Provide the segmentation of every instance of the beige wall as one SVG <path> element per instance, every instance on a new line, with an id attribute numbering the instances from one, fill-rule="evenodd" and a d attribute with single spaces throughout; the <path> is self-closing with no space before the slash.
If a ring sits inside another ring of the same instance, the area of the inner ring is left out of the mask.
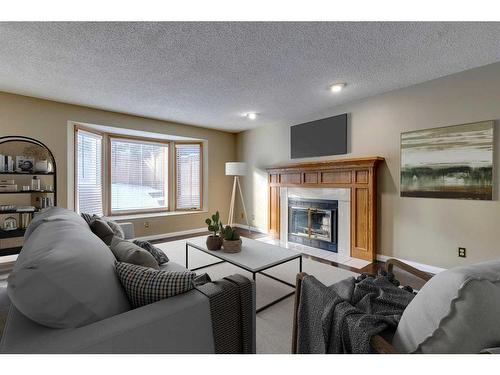
<path id="1" fill-rule="evenodd" d="M 11 135 L 20 135 L 33 137 L 45 143 L 52 151 L 55 156 L 57 164 L 58 194 L 58 204 L 67 208 L 71 191 L 67 188 L 68 148 L 68 121 L 105 125 L 182 136 L 204 139 L 208 140 L 208 211 L 219 209 L 225 218 L 227 214 L 232 182 L 230 177 L 226 177 L 224 173 L 224 162 L 235 159 L 235 135 L 230 133 L 168 122 L 149 119 L 100 110 L 0 92 L 0 136 Z M 143 224 L 144 220 L 133 220 L 137 236 L 175 232 L 204 227 L 204 223 L 207 213 L 197 213 L 184 215 L 152 218 L 148 219 L 151 228 L 146 229 Z"/>
<path id="2" fill-rule="evenodd" d="M 499 159 L 498 123 L 495 124 L 495 201 L 475 201 L 440 199 L 400 198 L 399 193 L 399 157 L 400 133 L 410 130 L 473 122 L 500 118 L 500 63 L 475 69 L 345 105 L 334 107 L 316 118 L 320 118 L 348 112 L 350 116 L 350 154 L 341 157 L 370 156 L 384 156 L 387 162 L 381 167 L 378 187 L 380 193 L 379 210 L 378 247 L 381 254 L 446 268 L 500 257 L 500 204 L 497 197 L 500 179 L 498 171 Z M 267 229 L 267 182 L 264 168 L 273 164 L 289 162 L 289 125 L 263 127 L 238 134 L 237 149 L 239 160 L 249 162 L 249 176 L 242 179 L 250 218 L 255 217 L 251 225 Z M 467 258 L 457 258 L 457 249 L 460 245 L 467 248 Z"/>

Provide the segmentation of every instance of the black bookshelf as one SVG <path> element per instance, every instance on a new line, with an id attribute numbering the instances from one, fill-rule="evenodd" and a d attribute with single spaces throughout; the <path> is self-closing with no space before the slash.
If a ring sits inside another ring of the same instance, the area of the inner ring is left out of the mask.
<path id="1" fill-rule="evenodd" d="M 38 190 L 14 191 L 0 191 L 0 195 L 2 196 L 2 201 L 0 204 L 8 204 L 9 194 L 53 194 L 53 205 L 57 206 L 57 176 L 56 161 L 54 156 L 50 149 L 45 144 L 38 140 L 33 138 L 22 136 L 5 136 L 0 138 L 0 145 L 9 142 L 21 142 L 30 143 L 42 147 L 48 154 L 47 160 L 50 160 L 53 166 L 53 171 L 49 172 L 44 172 L 30 171 L 26 172 L 12 171 L 1 171 L 0 175 L 7 176 L 35 176 L 52 176 L 52 181 L 53 190 L 49 191 Z M 18 229 L 7 231 L 0 229 L 0 240 L 6 240 L 12 238 L 23 237 L 25 233 L 25 229 L 19 228 Z M 40 209 L 36 207 L 34 211 L 19 211 L 16 209 L 0 211 L 0 215 L 10 214 L 11 215 L 19 215 L 18 224 L 20 226 L 21 217 L 24 213 L 35 215 Z M 0 256 L 18 254 L 22 248 L 21 246 L 14 246 L 16 247 L 4 248 L 0 247 Z"/>

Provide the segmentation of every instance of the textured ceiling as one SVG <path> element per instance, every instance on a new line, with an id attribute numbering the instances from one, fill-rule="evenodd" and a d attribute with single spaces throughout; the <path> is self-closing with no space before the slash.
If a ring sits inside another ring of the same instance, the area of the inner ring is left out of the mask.
<path id="1" fill-rule="evenodd" d="M 239 131 L 266 124 L 283 123 L 293 124 L 310 120 L 338 104 L 422 82 L 475 67 L 500 61 L 500 23 L 172 23 L 16 23 L 0 22 L 0 91 L 5 91 L 143 116 L 232 131 Z M 349 84 L 341 94 L 332 94 L 327 87 L 337 81 L 344 81 Z M 242 117 L 248 111 L 258 111 L 261 115 L 255 122 Z"/>

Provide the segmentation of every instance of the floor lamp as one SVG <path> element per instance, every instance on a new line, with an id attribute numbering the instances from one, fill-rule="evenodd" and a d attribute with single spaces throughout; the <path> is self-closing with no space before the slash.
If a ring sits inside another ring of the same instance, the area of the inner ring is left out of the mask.
<path id="1" fill-rule="evenodd" d="M 228 225 L 232 226 L 233 224 L 234 208 L 236 196 L 236 189 L 238 189 L 247 225 L 250 231 L 250 227 L 246 210 L 243 196 L 239 179 L 240 176 L 245 176 L 247 170 L 246 163 L 240 162 L 226 162 L 225 167 L 225 174 L 228 176 L 234 176 L 233 186 L 232 191 L 229 214 L 228 221 Z"/>

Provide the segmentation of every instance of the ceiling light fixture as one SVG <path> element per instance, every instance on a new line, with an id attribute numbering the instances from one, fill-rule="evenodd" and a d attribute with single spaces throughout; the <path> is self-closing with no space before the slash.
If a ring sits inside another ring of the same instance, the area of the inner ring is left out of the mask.
<path id="1" fill-rule="evenodd" d="M 258 114 L 259 113 L 252 112 L 248 112 L 250 113 L 246 113 L 245 116 L 246 117 L 251 120 L 255 120 L 257 118 Z"/>
<path id="2" fill-rule="evenodd" d="M 330 91 L 335 93 L 339 93 L 346 85 L 346 83 L 336 83 L 330 86 Z"/>

